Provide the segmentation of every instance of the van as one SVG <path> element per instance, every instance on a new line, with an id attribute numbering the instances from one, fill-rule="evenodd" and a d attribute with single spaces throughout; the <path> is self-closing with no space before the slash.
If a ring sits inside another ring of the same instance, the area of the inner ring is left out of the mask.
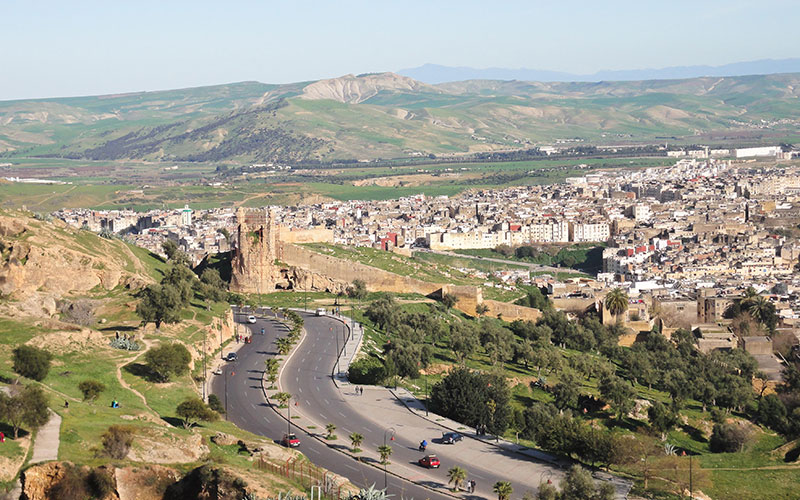
<path id="1" fill-rule="evenodd" d="M 327 314 L 326 309 L 324 308 L 317 308 L 316 311 L 316 316 L 326 316 Z"/>

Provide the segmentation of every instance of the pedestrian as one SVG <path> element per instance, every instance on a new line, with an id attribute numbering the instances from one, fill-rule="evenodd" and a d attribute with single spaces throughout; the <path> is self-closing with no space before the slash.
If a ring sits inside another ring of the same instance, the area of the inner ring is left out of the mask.
<path id="1" fill-rule="evenodd" d="M 472 493 L 472 481 L 467 479 L 466 486 L 467 493 Z"/>
<path id="2" fill-rule="evenodd" d="M 117 331 L 115 332 L 116 336 L 116 338 L 118 341 L 120 337 L 119 335 L 119 331 Z"/>
<path id="3" fill-rule="evenodd" d="M 360 393 L 363 397 L 363 395 L 364 390 L 363 387 L 360 387 Z"/>
<path id="4" fill-rule="evenodd" d="M 67 409 L 69 408 L 69 404 L 68 400 L 65 400 L 64 404 L 64 408 Z"/>
<path id="5" fill-rule="evenodd" d="M 0 433 L 0 443 L 4 443 L 5 441 L 5 436 L 3 432 L 1 430 Z"/>
<path id="6" fill-rule="evenodd" d="M 476 486 L 476 482 L 475 480 L 471 480 L 470 483 L 470 492 L 473 493 L 474 493 Z"/>

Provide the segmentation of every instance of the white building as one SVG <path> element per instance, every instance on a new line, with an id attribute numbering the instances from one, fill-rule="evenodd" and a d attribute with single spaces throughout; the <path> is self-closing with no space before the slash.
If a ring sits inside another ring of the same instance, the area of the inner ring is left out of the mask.
<path id="1" fill-rule="evenodd" d="M 778 146 L 767 146 L 765 147 L 743 148 L 736 149 L 736 158 L 755 157 L 775 157 L 781 152 L 781 148 Z"/>
<path id="2" fill-rule="evenodd" d="M 191 226 L 192 222 L 192 210 L 186 204 L 180 214 L 180 222 L 181 226 L 186 227 Z"/>
<path id="3" fill-rule="evenodd" d="M 575 242 L 588 242 L 605 241 L 609 239 L 610 235 L 610 229 L 608 223 L 570 223 L 570 241 Z"/>

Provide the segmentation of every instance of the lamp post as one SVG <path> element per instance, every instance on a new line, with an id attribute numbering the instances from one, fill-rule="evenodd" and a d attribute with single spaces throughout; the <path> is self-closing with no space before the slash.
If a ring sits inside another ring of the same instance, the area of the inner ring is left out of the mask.
<path id="1" fill-rule="evenodd" d="M 336 365 L 335 363 L 336 371 L 336 375 L 338 376 L 340 369 L 339 362 L 340 356 L 339 343 L 338 336 L 338 332 L 333 332 L 333 327 L 331 327 L 330 330 L 334 335 L 334 336 L 336 340 Z"/>
<path id="2" fill-rule="evenodd" d="M 390 428 L 386 429 L 384 433 L 384 437 L 383 442 L 385 447 L 386 445 L 387 432 L 391 434 L 390 440 L 393 442 L 396 430 L 391 426 Z M 384 489 L 385 491 L 388 487 L 387 465 L 387 461 L 384 461 Z"/>
<path id="3" fill-rule="evenodd" d="M 207 402 L 206 388 L 207 382 L 206 358 L 207 354 L 206 343 L 207 335 L 207 331 L 204 327 L 203 332 L 204 332 L 203 343 L 203 388 L 202 393 L 203 401 Z"/>
<path id="4" fill-rule="evenodd" d="M 287 401 L 288 418 L 287 419 L 287 434 L 291 434 L 291 396 Z"/>

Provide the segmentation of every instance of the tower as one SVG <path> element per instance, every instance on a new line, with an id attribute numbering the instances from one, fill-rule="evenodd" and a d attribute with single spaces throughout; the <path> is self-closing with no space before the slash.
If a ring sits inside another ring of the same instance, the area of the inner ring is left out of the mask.
<path id="1" fill-rule="evenodd" d="M 236 244 L 232 261 L 232 270 L 231 289 L 234 291 L 252 293 L 268 293 L 275 290 L 277 283 L 281 280 L 280 269 L 275 263 L 280 257 L 279 228 L 277 224 L 275 215 L 270 209 L 260 210 L 248 210 L 241 207 L 237 210 L 237 220 L 238 226 Z"/>

